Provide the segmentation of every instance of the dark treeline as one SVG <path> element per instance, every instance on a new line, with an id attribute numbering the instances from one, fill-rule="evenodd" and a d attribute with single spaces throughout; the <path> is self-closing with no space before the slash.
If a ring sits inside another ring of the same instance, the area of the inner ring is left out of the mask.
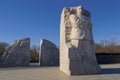
<path id="1" fill-rule="evenodd" d="M 31 48 L 30 53 L 30 62 L 39 62 L 39 48 L 41 48 L 35 45 L 34 44 Z"/>
<path id="2" fill-rule="evenodd" d="M 95 43 L 94 47 L 96 54 L 102 54 L 106 53 L 113 54 L 119 54 L 120 52 L 120 45 L 118 40 L 116 39 L 118 38 L 113 37 L 112 38 L 104 40 L 100 40 L 100 42 L 99 43 Z"/>
<path id="3" fill-rule="evenodd" d="M 9 44 L 5 42 L 0 42 L 0 57 L 1 57 L 9 46 Z"/>

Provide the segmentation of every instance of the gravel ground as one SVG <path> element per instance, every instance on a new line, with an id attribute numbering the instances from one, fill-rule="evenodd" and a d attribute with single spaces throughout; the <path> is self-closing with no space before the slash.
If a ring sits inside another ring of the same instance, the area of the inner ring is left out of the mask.
<path id="1" fill-rule="evenodd" d="M 101 65 L 102 69 L 102 73 L 101 74 L 93 75 L 86 75 L 72 76 L 68 76 L 62 72 L 58 70 L 60 69 L 57 67 L 42 67 L 36 66 L 26 67 L 22 68 L 24 67 L 10 68 L 0 68 L 0 80 L 120 80 L 120 64 L 110 64 L 106 65 Z"/>

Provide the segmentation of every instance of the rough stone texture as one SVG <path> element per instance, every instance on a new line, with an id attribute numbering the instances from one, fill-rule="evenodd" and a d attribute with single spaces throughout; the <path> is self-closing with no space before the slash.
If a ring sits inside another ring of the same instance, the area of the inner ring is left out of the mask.
<path id="1" fill-rule="evenodd" d="M 29 55 L 30 57 L 30 38 L 24 38 L 26 39 L 18 40 L 14 41 L 13 45 L 8 48 L 2 58 L 2 63 L 1 67 L 18 67 L 25 66 L 29 66 L 30 59 Z"/>
<path id="2" fill-rule="evenodd" d="M 81 6 L 78 7 L 64 8 L 62 12 L 61 19 L 60 36 L 60 70 L 69 75 L 89 74 L 93 74 L 100 73 L 101 68 L 100 67 L 97 62 L 95 55 L 95 53 L 93 47 L 94 43 L 92 33 L 92 23 L 90 19 L 90 13 Z"/>
<path id="3" fill-rule="evenodd" d="M 58 66 L 59 64 L 59 50 L 56 46 L 56 45 L 49 41 L 44 39 L 42 39 L 40 43 L 40 66 Z"/>

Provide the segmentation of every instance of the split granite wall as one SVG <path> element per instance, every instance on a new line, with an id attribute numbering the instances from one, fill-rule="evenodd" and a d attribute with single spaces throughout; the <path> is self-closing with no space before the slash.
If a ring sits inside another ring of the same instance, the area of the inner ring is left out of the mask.
<path id="1" fill-rule="evenodd" d="M 18 67 L 29 66 L 30 60 L 30 38 L 26 38 L 19 40 L 15 40 L 13 44 L 6 50 L 4 54 L 1 58 L 0 65 L 0 67 Z"/>

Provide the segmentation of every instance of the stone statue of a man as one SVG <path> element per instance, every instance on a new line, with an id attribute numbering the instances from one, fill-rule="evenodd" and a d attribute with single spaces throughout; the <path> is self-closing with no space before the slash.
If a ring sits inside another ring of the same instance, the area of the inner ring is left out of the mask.
<path id="1" fill-rule="evenodd" d="M 100 68 L 98 64 L 96 59 L 95 54 L 93 47 L 94 43 L 92 35 L 92 24 L 90 18 L 90 13 L 81 6 L 77 7 L 67 8 L 66 9 L 64 8 L 62 16 L 64 20 L 61 20 L 61 33 L 60 50 L 60 69 L 64 72 L 69 75 L 82 74 L 93 74 L 98 73 L 100 72 Z M 62 31 L 66 31 L 64 35 Z M 62 59 L 66 60 L 65 61 L 61 60 Z M 64 40 L 65 38 L 65 43 L 64 44 Z M 61 36 L 66 36 L 64 37 Z M 67 45 L 69 44 L 70 46 Z"/>
<path id="2" fill-rule="evenodd" d="M 90 20 L 90 16 L 86 16 L 82 14 L 83 10 L 83 6 L 82 8 L 81 6 L 77 8 L 76 13 L 77 14 L 71 14 L 69 20 L 70 18 L 71 27 L 72 25 L 71 37 L 70 38 L 72 42 L 72 45 L 74 45 L 74 41 L 80 40 L 84 40 L 93 42 L 92 36 L 91 32 L 92 34 L 91 30 L 92 24 Z"/>

